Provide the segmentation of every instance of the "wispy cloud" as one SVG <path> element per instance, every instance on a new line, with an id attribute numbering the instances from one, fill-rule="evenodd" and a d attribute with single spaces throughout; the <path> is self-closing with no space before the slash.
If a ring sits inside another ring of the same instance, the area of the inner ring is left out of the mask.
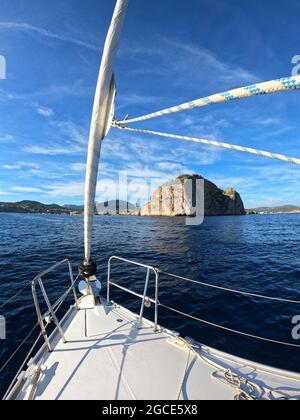
<path id="1" fill-rule="evenodd" d="M 212 81 L 215 83 L 220 82 L 232 87 L 238 87 L 239 84 L 249 84 L 258 82 L 261 78 L 250 70 L 229 62 L 225 59 L 220 57 L 213 51 L 191 42 L 183 41 L 177 38 L 170 38 L 157 36 L 153 43 L 159 44 L 159 48 L 132 47 L 121 52 L 121 56 L 126 58 L 138 64 L 137 66 L 132 66 L 131 72 L 137 74 L 144 74 L 151 73 L 157 77 L 168 78 L 169 83 L 175 80 L 175 84 L 185 83 L 188 88 L 191 88 L 190 80 L 194 82 L 200 79 L 205 80 L 206 86 Z M 150 64 L 155 60 L 155 66 Z M 172 73 L 172 78 L 169 77 Z M 211 76 L 208 79 L 207 75 Z"/>
<path id="2" fill-rule="evenodd" d="M 59 197 L 83 197 L 84 193 L 84 182 L 73 182 L 71 183 L 59 184 L 55 184 L 51 186 L 48 187 L 48 191 L 46 193 L 48 196 L 61 198 Z"/>
<path id="3" fill-rule="evenodd" d="M 61 146 L 59 145 L 55 145 L 47 147 L 48 146 L 31 145 L 33 146 L 28 146 L 23 149 L 24 152 L 30 154 L 54 156 L 61 155 L 73 155 L 80 154 L 84 151 L 81 147 L 74 145 L 70 146 L 70 145 Z"/>
<path id="4" fill-rule="evenodd" d="M 169 140 L 153 137 L 143 137 L 134 134 L 120 133 L 113 130 L 109 135 L 108 139 L 104 142 L 102 155 L 105 161 L 110 161 L 111 157 L 115 159 L 121 159 L 126 167 L 134 162 L 154 168 L 158 163 L 168 161 L 182 165 L 182 167 L 188 167 L 192 168 L 197 165 L 210 165 L 221 159 L 222 151 L 217 149 L 199 145 L 195 147 L 195 145 L 185 142 Z"/>
<path id="5" fill-rule="evenodd" d="M 77 46 L 86 48 L 93 51 L 99 51 L 99 47 L 95 45 L 91 44 L 79 39 L 77 39 L 71 36 L 61 35 L 46 29 L 29 24 L 25 22 L 18 22 L 8 21 L 6 22 L 0 22 L 0 30 L 5 31 L 16 31 L 24 33 L 37 35 L 37 36 L 55 40 L 72 44 Z"/>
<path id="6" fill-rule="evenodd" d="M 27 169 L 34 170 L 38 170 L 40 169 L 40 165 L 36 163 L 26 162 L 16 162 L 18 163 L 10 164 L 6 164 L 0 167 L 0 169 L 3 169 L 11 171 L 16 170 Z"/>
<path id="7" fill-rule="evenodd" d="M 234 84 L 240 82 L 253 83 L 258 81 L 258 77 L 248 70 L 241 67 L 232 65 L 218 57 L 216 54 L 209 50 L 188 42 L 164 38 L 165 44 L 177 51 L 177 56 L 180 54 L 184 54 L 189 57 L 188 61 L 183 61 L 183 57 L 179 57 L 178 61 L 189 64 L 192 59 L 194 68 L 197 64 L 201 64 L 202 72 L 205 72 L 205 77 L 212 72 L 220 80 Z M 180 67 L 187 64 L 179 64 Z M 207 73 L 206 70 L 210 70 L 210 73 Z"/>
<path id="8" fill-rule="evenodd" d="M 23 149 L 24 152 L 29 154 L 44 155 L 52 156 L 61 155 L 78 155 L 82 154 L 86 152 L 87 140 L 87 135 L 85 129 L 81 127 L 70 121 L 59 121 L 51 120 L 50 125 L 51 129 L 53 130 L 55 139 L 47 141 L 47 146 L 42 145 L 38 144 L 27 146 Z"/>
<path id="9" fill-rule="evenodd" d="M 62 98 L 71 97 L 85 97 L 89 95 L 92 89 L 86 86 L 84 86 L 81 80 L 79 80 L 71 84 L 51 85 L 34 91 L 28 92 L 16 92 L 0 89 L 0 101 L 15 101 L 19 100 L 24 101 L 30 101 L 40 99 L 48 99 L 51 97 L 53 100 Z"/>
<path id="10" fill-rule="evenodd" d="M 161 185 L 162 179 L 160 182 L 156 179 L 151 179 L 133 178 L 127 177 L 128 174 L 123 173 L 119 173 L 112 179 L 103 177 L 98 184 L 97 189 L 96 201 L 103 202 L 108 200 L 112 200 L 119 199 L 132 202 L 134 204 L 140 202 L 141 204 L 147 201 L 156 188 Z"/>
<path id="11" fill-rule="evenodd" d="M 47 107 L 37 106 L 37 108 L 36 109 L 38 114 L 44 117 L 49 118 L 53 117 L 54 115 L 54 111 L 52 109 Z"/>
<path id="12" fill-rule="evenodd" d="M 117 105 L 117 109 L 120 109 L 125 108 L 129 106 L 136 105 L 143 105 L 152 104 L 154 105 L 161 102 L 162 98 L 158 96 L 141 95 L 133 93 L 128 94 L 124 95 L 119 95 L 118 98 Z"/>
<path id="13" fill-rule="evenodd" d="M 78 163 L 74 163 L 70 165 L 70 169 L 73 171 L 78 172 L 84 172 L 86 169 L 86 164 L 84 163 L 80 163 L 80 162 Z"/>
<path id="14" fill-rule="evenodd" d="M 74 143 L 87 146 L 88 137 L 88 134 L 86 130 L 82 127 L 76 124 L 71 121 L 52 121 L 51 124 L 52 128 L 59 131 L 65 138 L 66 140 L 70 140 L 73 144 Z"/>
<path id="15" fill-rule="evenodd" d="M 19 193 L 41 193 L 44 191 L 39 188 L 29 187 L 17 186 L 12 188 L 12 191 Z"/>
<path id="16" fill-rule="evenodd" d="M 14 136 L 10 135 L 11 134 L 6 134 L 0 133 L 0 143 L 8 143 L 13 141 L 14 140 Z"/>
<path id="17" fill-rule="evenodd" d="M 261 117 L 256 119 L 255 123 L 264 126 L 270 126 L 274 127 L 275 126 L 281 125 L 283 124 L 282 120 L 278 117 L 271 117 L 267 116 L 269 117 L 263 118 Z"/>

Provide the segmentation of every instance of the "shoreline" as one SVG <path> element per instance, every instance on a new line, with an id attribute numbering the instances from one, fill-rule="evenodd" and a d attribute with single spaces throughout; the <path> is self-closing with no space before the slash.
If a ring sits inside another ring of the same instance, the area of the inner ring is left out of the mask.
<path id="1" fill-rule="evenodd" d="M 258 216 L 291 215 L 299 214 L 300 216 L 300 211 L 294 211 L 290 212 L 277 212 L 255 213 L 247 213 L 239 215 L 207 215 L 204 217 L 235 217 L 254 216 Z M 176 216 L 172 216 L 154 215 L 144 216 L 128 214 L 95 214 L 96 217 L 122 217 L 151 218 L 182 218 L 191 217 L 193 216 L 180 215 Z M 0 210 L 0 215 L 3 214 L 26 215 L 52 216 L 79 216 L 83 217 L 85 213 L 56 213 L 52 212 L 47 213 L 33 212 L 1 212 Z"/>

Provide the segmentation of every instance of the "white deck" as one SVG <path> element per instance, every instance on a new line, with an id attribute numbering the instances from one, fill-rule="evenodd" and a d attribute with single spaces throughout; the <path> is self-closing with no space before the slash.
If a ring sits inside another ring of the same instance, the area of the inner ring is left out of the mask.
<path id="1" fill-rule="evenodd" d="M 43 351 L 35 358 L 34 363 L 42 367 L 42 373 L 36 382 L 27 381 L 22 391 L 13 397 L 19 399 L 54 400 L 136 400 L 175 400 L 180 399 L 209 400 L 232 400 L 240 392 L 215 375 L 218 369 L 210 365 L 178 342 L 177 338 L 167 331 L 155 333 L 152 324 L 146 321 L 142 329 L 137 328 L 137 317 L 123 308 L 102 306 L 84 308 L 84 299 L 80 311 L 72 310 L 63 326 L 67 342 L 63 343 L 57 336 L 53 338 L 54 351 L 50 353 Z M 266 369 L 249 362 L 230 357 L 210 349 L 200 348 L 199 353 L 207 359 L 232 370 L 264 386 L 266 390 L 283 389 L 287 392 L 287 397 L 300 398 L 300 375 L 286 373 L 270 369 L 268 373 L 259 369 Z M 275 396 L 280 397 L 282 393 Z"/>

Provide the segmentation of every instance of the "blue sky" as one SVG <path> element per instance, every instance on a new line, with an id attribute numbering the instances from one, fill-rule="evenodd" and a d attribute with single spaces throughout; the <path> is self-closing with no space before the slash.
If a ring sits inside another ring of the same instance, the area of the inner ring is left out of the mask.
<path id="1" fill-rule="evenodd" d="M 82 203 L 87 142 L 94 92 L 103 44 L 114 6 L 115 0 L 26 0 L 1 0 L 0 27 L 0 55 L 5 57 L 7 65 L 7 79 L 0 82 L 0 201 L 38 200 L 47 203 Z M 131 0 L 115 69 L 118 91 L 115 114 L 120 118 L 128 114 L 133 117 L 232 88 L 292 75 L 292 57 L 300 54 L 299 37 L 300 1 L 288 0 L 283 6 L 282 1 L 272 0 L 256 1 L 236 0 Z M 98 199 L 111 198 L 113 180 L 118 177 L 118 171 L 126 171 L 130 182 L 139 187 L 145 178 L 158 185 L 183 173 L 197 173 L 213 181 L 222 188 L 233 187 L 239 191 L 247 207 L 263 205 L 300 204 L 300 167 L 230 151 L 223 151 L 199 145 L 120 132 L 113 128 L 103 145 L 99 180 Z M 143 128 L 195 136 L 254 147 L 300 157 L 299 92 L 289 92 L 208 107 L 138 124 L 138 128 Z"/>

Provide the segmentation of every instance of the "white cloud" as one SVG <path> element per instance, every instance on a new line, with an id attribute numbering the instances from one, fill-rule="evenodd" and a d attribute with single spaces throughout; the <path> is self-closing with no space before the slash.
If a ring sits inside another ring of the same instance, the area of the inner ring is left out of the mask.
<path id="1" fill-rule="evenodd" d="M 158 168 L 162 170 L 163 171 L 168 171 L 166 172 L 172 171 L 176 171 L 180 172 L 181 171 L 185 171 L 185 169 L 183 165 L 179 163 L 175 163 L 170 161 L 161 161 L 157 163 Z"/>
<path id="2" fill-rule="evenodd" d="M 83 149 L 77 146 L 69 146 L 71 145 L 62 146 L 56 145 L 47 147 L 43 146 L 39 146 L 35 145 L 36 146 L 30 146 L 23 148 L 24 152 L 29 154 L 46 155 L 52 156 L 59 155 L 70 155 L 77 154 L 83 152 Z"/>
<path id="3" fill-rule="evenodd" d="M 64 98 L 69 97 L 86 97 L 93 91 L 93 87 L 92 89 L 83 85 L 81 79 L 72 84 L 68 85 L 67 84 L 61 85 L 52 85 L 35 91 L 29 92 L 13 92 L 0 89 L 0 100 L 7 101 L 9 100 L 14 101 L 20 100 L 21 101 L 29 101 L 39 99 L 37 98 L 47 99 L 50 97 L 56 99 Z"/>
<path id="4" fill-rule="evenodd" d="M 163 139 L 155 136 L 146 136 L 142 137 L 137 134 L 119 133 L 115 131 L 109 134 L 109 138 L 104 142 L 102 150 L 102 158 L 105 162 L 117 159 L 122 169 L 132 167 L 133 163 L 137 163 L 140 170 L 143 170 L 141 164 L 144 168 L 148 167 L 162 171 L 156 166 L 161 162 L 170 162 L 192 170 L 195 166 L 204 165 L 210 165 L 215 163 L 221 159 L 223 152 L 218 149 L 201 145 L 197 145 L 183 141 Z M 214 135 L 211 139 L 215 139 Z"/>
<path id="5" fill-rule="evenodd" d="M 51 156 L 62 155 L 76 155 L 85 153 L 87 148 L 87 136 L 85 130 L 77 125 L 70 121 L 50 121 L 50 126 L 53 130 L 55 141 L 48 141 L 46 145 L 34 145 L 26 146 L 23 150 L 25 153 L 41 155 L 47 155 Z"/>
<path id="6" fill-rule="evenodd" d="M 42 37 L 53 39 L 58 41 L 70 43 L 74 45 L 86 48 L 93 51 L 99 51 L 99 47 L 78 39 L 74 38 L 70 36 L 60 35 L 46 29 L 31 25 L 25 22 L 0 22 L 0 30 L 5 31 L 3 30 L 17 31 L 19 32 L 35 34 Z"/>
<path id="7" fill-rule="evenodd" d="M 161 103 L 162 99 L 160 96 L 139 95 L 139 94 L 132 93 L 126 95 L 122 94 L 118 96 L 117 107 L 118 110 L 125 108 L 132 105 L 140 105 L 153 104 L 153 106 L 159 103 Z"/>
<path id="8" fill-rule="evenodd" d="M 20 193 L 42 193 L 43 191 L 41 189 L 32 187 L 25 187 L 19 186 L 21 187 L 14 187 L 11 189 L 15 192 Z"/>
<path id="9" fill-rule="evenodd" d="M 249 177 L 228 176 L 224 175 L 224 176 L 217 175 L 217 176 L 212 175 L 208 177 L 208 178 L 220 188 L 225 190 L 226 189 L 230 187 L 234 188 L 240 192 L 240 188 L 242 188 L 248 191 L 249 190 L 253 188 L 257 187 L 258 183 L 256 180 L 249 176 Z"/>
<path id="10" fill-rule="evenodd" d="M 55 184 L 53 185 L 48 187 L 48 192 L 47 190 L 46 194 L 52 197 L 83 197 L 84 193 L 84 188 L 85 184 L 82 182 L 75 182 L 71 183 L 59 184 Z"/>
<path id="11" fill-rule="evenodd" d="M 259 77 L 249 70 L 237 65 L 232 64 L 216 55 L 213 51 L 203 48 L 197 44 L 180 40 L 157 36 L 153 42 L 159 44 L 160 48 L 152 48 L 132 47 L 127 50 L 123 50 L 122 53 L 128 59 L 138 63 L 137 70 L 134 68 L 133 72 L 142 74 L 151 72 L 157 76 L 168 78 L 170 84 L 170 73 L 176 85 L 185 83 L 186 87 L 194 86 L 196 80 L 203 79 L 208 86 L 212 80 L 214 85 L 218 82 L 224 83 L 229 86 L 236 87 L 237 83 L 253 84 L 259 81 Z M 155 61 L 155 66 L 150 63 Z"/>
<path id="12" fill-rule="evenodd" d="M 87 133 L 85 129 L 77 125 L 71 121 L 53 121 L 52 120 L 51 125 L 55 130 L 59 130 L 62 135 L 64 135 L 67 140 L 80 145 L 84 145 L 86 146 L 88 142 L 88 137 Z"/>
<path id="13" fill-rule="evenodd" d="M 35 163 L 27 162 L 18 162 L 14 164 L 6 164 L 2 166 L 2 169 L 9 170 L 16 170 L 25 169 L 34 170 L 38 170 L 40 169 L 40 165 Z"/>
<path id="14" fill-rule="evenodd" d="M 13 141 L 14 139 L 15 138 L 11 135 L 10 134 L 6 134 L 0 133 L 0 143 L 8 143 Z"/>
<path id="15" fill-rule="evenodd" d="M 37 113 L 42 116 L 48 118 L 50 118 L 54 116 L 54 111 L 51 109 L 46 107 L 42 107 L 40 106 L 38 107 L 37 108 Z"/>
<path id="16" fill-rule="evenodd" d="M 226 82 L 230 82 L 235 83 L 239 81 L 243 82 L 252 83 L 257 82 L 257 76 L 247 70 L 243 68 L 234 66 L 219 58 L 211 51 L 194 44 L 177 40 L 165 39 L 166 44 L 173 48 L 179 53 L 180 51 L 190 57 L 189 62 L 192 60 L 194 64 L 194 69 L 197 62 L 201 62 L 204 67 L 203 70 L 208 69 L 216 74 L 219 79 Z"/>
<path id="17" fill-rule="evenodd" d="M 283 123 L 281 119 L 277 117 L 268 117 L 268 116 L 264 118 L 257 118 L 255 121 L 256 124 L 259 124 L 263 126 L 271 126 L 273 127 L 279 125 L 283 125 Z"/>
<path id="18" fill-rule="evenodd" d="M 2 169 L 9 170 L 16 170 L 20 169 L 20 166 L 18 165 L 4 165 L 3 164 Z"/>
<path id="19" fill-rule="evenodd" d="M 105 178 L 100 179 L 97 186 L 96 201 L 99 202 L 104 202 L 110 200 L 115 200 L 120 199 L 126 201 L 132 202 L 134 204 L 138 202 L 143 203 L 147 201 L 156 188 L 160 185 L 161 180 L 153 179 L 130 178 L 128 173 L 124 172 L 119 172 L 113 179 Z"/>
<path id="20" fill-rule="evenodd" d="M 70 165 L 70 169 L 73 171 L 78 172 L 85 172 L 86 168 L 86 164 L 84 163 L 74 163 Z"/>

